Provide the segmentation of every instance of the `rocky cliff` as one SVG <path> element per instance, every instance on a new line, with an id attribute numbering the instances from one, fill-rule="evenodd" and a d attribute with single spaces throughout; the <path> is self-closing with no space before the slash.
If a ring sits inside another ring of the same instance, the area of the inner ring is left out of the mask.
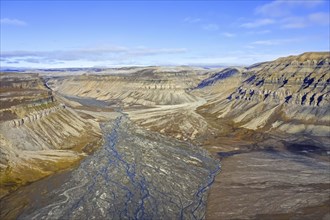
<path id="1" fill-rule="evenodd" d="M 86 75 L 51 77 L 47 84 L 54 92 L 50 91 L 36 75 L 27 76 L 21 84 L 13 83 L 10 78 L 3 78 L 8 83 L 1 90 L 1 99 L 6 105 L 1 111 L 0 143 L 1 147 L 1 189 L 10 189 L 45 176 L 55 171 L 71 166 L 93 148 L 92 142 L 99 137 L 98 125 L 93 119 L 111 121 L 102 125 L 106 142 L 104 147 L 83 162 L 81 167 L 64 177 L 68 181 L 56 190 L 51 189 L 54 184 L 46 184 L 57 178 L 47 180 L 23 191 L 19 190 L 2 200 L 14 215 L 19 214 L 26 204 L 32 204 L 29 214 L 40 208 L 40 201 L 34 202 L 37 195 L 48 194 L 41 203 L 45 210 L 35 214 L 54 216 L 64 211 L 61 216 L 80 216 L 101 215 L 119 212 L 113 202 L 125 210 L 118 215 L 128 211 L 124 206 L 138 205 L 138 210 L 146 210 L 141 202 L 148 197 L 158 195 L 159 190 L 173 188 L 173 180 L 167 185 L 152 175 L 166 175 L 167 180 L 178 175 L 185 176 L 197 169 L 198 181 L 187 184 L 201 187 L 193 197 L 199 198 L 206 188 L 199 184 L 202 165 L 196 150 L 187 160 L 184 155 L 197 149 L 191 143 L 197 143 L 222 161 L 222 173 L 215 179 L 208 202 L 209 210 L 206 217 L 212 219 L 241 218 L 301 218 L 320 219 L 328 215 L 329 175 L 329 137 L 330 111 L 329 104 L 330 58 L 329 53 L 306 53 L 301 55 L 281 58 L 271 62 L 260 63 L 244 68 L 207 69 L 179 67 L 150 67 L 107 69 L 93 73 L 91 69 Z M 182 202 L 174 203 L 184 191 L 180 182 L 174 194 L 163 197 L 175 207 L 185 209 Z M 33 193 L 41 184 L 44 188 L 41 193 Z M 128 190 L 129 181 L 138 191 Z M 153 180 L 156 194 L 149 190 Z M 147 176 L 136 179 L 139 173 L 145 175 L 147 170 Z M 215 172 L 205 174 L 213 178 Z M 170 136 L 181 140 L 179 141 L 163 136 Z M 187 170 L 186 162 L 193 166 Z M 199 199 L 198 207 L 205 202 Z M 21 201 L 26 192 L 28 198 Z M 158 131 L 161 135 L 146 130 Z M 104 207 L 111 212 L 103 212 Z M 181 164 L 175 170 L 175 164 Z M 188 177 L 181 183 L 187 183 Z M 241 208 L 233 210 L 233 206 Z M 62 176 L 57 181 L 63 181 Z M 95 209 L 100 203 L 100 209 Z"/>
<path id="2" fill-rule="evenodd" d="M 225 118 L 231 120 L 240 127 L 255 130 L 272 132 L 277 131 L 289 133 L 294 133 L 307 134 L 317 136 L 325 136 L 329 135 L 330 112 L 329 104 L 330 58 L 329 52 L 323 53 L 307 53 L 297 56 L 292 56 L 284 58 L 280 58 L 274 61 L 253 65 L 243 70 L 239 77 L 231 76 L 225 79 L 221 79 L 211 85 L 208 85 L 200 89 L 209 102 L 199 109 L 202 112 L 207 112 L 212 114 L 219 118 Z M 214 94 L 219 93 L 224 94 L 220 97 Z M 233 83 L 238 85 L 233 89 Z"/>
<path id="3" fill-rule="evenodd" d="M 196 97 L 186 92 L 185 90 L 194 86 L 204 77 L 195 71 L 188 72 L 188 70 L 168 71 L 155 67 L 149 67 L 129 74 L 121 75 L 105 75 L 101 76 L 91 75 L 78 76 L 64 79 L 65 80 L 57 80 L 49 81 L 54 90 L 60 93 L 77 96 L 93 98 L 100 100 L 119 101 L 123 103 L 127 106 L 132 105 L 155 106 L 156 105 L 173 105 L 196 101 Z"/>
<path id="4" fill-rule="evenodd" d="M 45 87 L 41 79 L 36 75 L 25 74 L 21 77 L 17 75 L 9 74 L 1 74 L 1 90 L 0 153 L 0 172 L 1 176 L 0 180 L 1 196 L 23 184 L 37 180 L 54 172 L 71 166 L 77 162 L 96 147 L 101 137 L 98 124 L 90 120 L 83 119 L 73 110 L 60 103 L 53 97 L 52 92 Z"/>
<path id="5" fill-rule="evenodd" d="M 237 128 L 264 133 L 274 132 L 294 134 L 306 134 L 314 136 L 328 136 L 329 112 L 329 53 L 306 53 L 301 55 L 281 58 L 274 61 L 255 64 L 246 68 L 240 67 L 210 70 L 206 69 L 152 67 L 123 69 L 113 70 L 112 75 L 83 75 L 51 80 L 49 85 L 56 91 L 63 95 L 93 98 L 111 103 L 122 103 L 125 110 L 135 122 L 149 129 L 156 131 L 181 139 L 191 139 L 211 133 L 220 133 L 225 134 Z"/>
<path id="6" fill-rule="evenodd" d="M 125 111 L 134 122 L 148 129 L 181 139 L 194 139 L 196 135 L 202 131 L 206 132 L 207 128 L 207 124 L 201 116 L 195 112 L 196 108 L 204 103 L 205 100 L 191 93 L 189 90 L 196 87 L 200 81 L 204 79 L 214 71 L 199 68 L 181 67 L 176 68 L 172 67 L 149 67 L 145 68 L 129 69 L 129 73 L 123 74 L 124 69 L 113 72 L 113 75 L 92 75 L 76 76 L 68 78 L 51 80 L 49 84 L 55 91 L 66 96 L 77 96 L 85 98 L 93 98 L 106 101 L 110 105 L 116 105 L 121 104 Z"/>

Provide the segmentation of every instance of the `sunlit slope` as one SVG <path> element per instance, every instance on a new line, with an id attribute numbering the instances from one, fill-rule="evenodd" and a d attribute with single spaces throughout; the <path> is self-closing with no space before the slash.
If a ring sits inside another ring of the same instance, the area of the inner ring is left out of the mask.
<path id="1" fill-rule="evenodd" d="M 55 83 L 54 89 L 62 94 L 85 97 L 94 98 L 99 100 L 120 101 L 128 105 L 142 105 L 146 106 L 165 105 L 174 105 L 197 101 L 196 97 L 186 92 L 186 89 L 197 85 L 203 76 L 194 71 L 183 70 L 171 71 L 150 67 L 150 68 L 139 70 L 127 75 L 117 75 L 95 76 L 91 75 L 74 77 Z"/>
<path id="2" fill-rule="evenodd" d="M 90 120 L 83 119 L 74 111 L 56 100 L 51 91 L 46 88 L 40 78 L 36 75 L 25 74 L 21 76 L 18 74 L 1 74 L 2 84 L 1 90 L 0 129 L 0 197 L 9 191 L 23 184 L 37 180 L 54 172 L 71 166 L 82 158 L 85 154 L 90 152 L 97 147 L 97 143 L 101 137 L 98 124 Z"/>
<path id="3" fill-rule="evenodd" d="M 209 113 L 218 118 L 230 119 L 237 125 L 243 128 L 270 132 L 275 130 L 290 133 L 302 133 L 318 136 L 329 136 L 330 110 L 329 105 L 330 57 L 329 53 L 305 53 L 298 56 L 292 56 L 284 58 L 280 58 L 275 61 L 252 65 L 242 72 L 241 76 L 233 75 L 225 79 L 221 79 L 210 85 L 200 88 L 200 93 L 204 95 L 208 100 L 206 104 L 199 108 L 200 113 Z"/>
<path id="4" fill-rule="evenodd" d="M 78 96 L 88 98 L 94 98 L 112 103 L 122 104 L 124 110 L 134 122 L 148 129 L 156 131 L 181 139 L 194 139 L 196 135 L 206 132 L 208 125 L 200 115 L 195 112 L 195 109 L 206 102 L 204 99 L 191 93 L 191 89 L 196 87 L 200 81 L 206 78 L 211 71 L 203 69 L 195 69 L 187 67 L 172 68 L 170 67 L 150 67 L 143 69 L 138 69 L 134 72 L 130 71 L 127 75 L 119 71 L 119 75 L 107 75 L 99 76 L 93 75 L 72 77 L 62 80 L 53 80 L 49 83 L 55 91 L 63 95 L 70 96 Z"/>
<path id="5" fill-rule="evenodd" d="M 330 76 L 329 53 L 305 53 L 301 55 L 281 58 L 274 61 L 255 64 L 249 67 L 233 67 L 222 69 L 197 69 L 185 67 L 175 68 L 158 67 L 132 68 L 126 73 L 120 70 L 117 75 L 114 69 L 111 74 L 74 76 L 50 81 L 50 85 L 59 93 L 64 95 L 94 98 L 112 103 L 121 103 L 125 110 L 135 122 L 147 128 L 179 138 L 186 139 L 193 139 L 197 136 L 212 132 L 213 128 L 221 132 L 231 132 L 232 128 L 239 128 L 264 132 L 276 132 L 295 134 L 309 134 L 315 136 L 327 136 L 329 132 L 328 126 L 330 121 L 329 98 L 329 80 Z M 223 120 L 219 126 L 210 126 L 210 122 L 215 123 L 217 119 Z"/>

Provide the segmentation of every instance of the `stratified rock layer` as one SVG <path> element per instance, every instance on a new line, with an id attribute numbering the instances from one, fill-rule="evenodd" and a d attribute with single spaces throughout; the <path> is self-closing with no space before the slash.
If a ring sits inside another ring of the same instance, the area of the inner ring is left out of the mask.
<path id="1" fill-rule="evenodd" d="M 206 191 L 219 167 L 205 152 L 181 140 L 199 144 L 212 152 L 215 157 L 233 156 L 223 160 L 223 172 L 217 176 L 210 196 L 208 216 L 211 219 L 292 217 L 296 220 L 305 215 L 317 219 L 329 216 L 329 211 L 324 209 L 329 193 L 329 126 L 330 122 L 329 93 L 330 72 L 329 53 L 306 53 L 301 55 L 288 57 L 243 68 L 208 69 L 180 67 L 138 67 L 102 70 L 94 73 L 88 69 L 84 75 L 51 78 L 46 85 L 56 91 L 50 94 L 46 88 L 27 94 L 27 100 L 22 91 L 34 83 L 23 83 L 22 90 L 15 84 L 14 88 L 20 90 L 16 95 L 19 101 L 12 107 L 13 102 L 3 110 L 0 116 L 4 120 L 1 140 L 9 151 L 0 162 L 5 165 L 12 161 L 23 161 L 21 156 L 34 159 L 23 162 L 43 170 L 42 164 L 63 159 L 82 155 L 72 144 L 91 134 L 97 133 L 97 122 L 111 118 L 116 110 L 123 109 L 119 117 L 103 126 L 105 145 L 94 155 L 86 159 L 77 170 L 73 171 L 65 182 L 53 191 L 48 189 L 46 196 L 37 193 L 37 197 L 45 197 L 41 203 L 34 203 L 34 192 L 18 191 L 3 200 L 7 206 L 4 216 L 14 218 L 22 211 L 20 218 L 112 218 L 116 219 L 131 218 L 143 219 L 154 218 L 203 218 Z M 12 208 L 21 195 L 32 195 L 30 199 L 16 210 Z M 28 140 L 26 146 L 13 139 L 12 134 L 19 139 Z M 38 100 L 33 100 L 33 94 L 39 93 Z M 29 108 L 22 108 L 25 101 Z M 34 150 L 28 154 L 25 148 Z M 58 101 L 52 100 L 54 94 Z M 38 144 L 32 143 L 37 138 Z M 12 181 L 5 181 L 9 186 Z M 48 186 L 47 180 L 43 183 Z"/>
<path id="2" fill-rule="evenodd" d="M 330 111 L 329 105 L 330 61 L 330 57 L 329 53 L 308 53 L 298 56 L 294 56 L 252 66 L 242 71 L 241 77 L 236 80 L 238 86 L 234 89 L 227 83 L 236 78 L 221 79 L 216 83 L 201 89 L 210 101 L 200 108 L 202 112 L 208 112 L 219 118 L 229 119 L 242 128 L 272 132 L 279 131 L 296 134 L 308 134 L 316 136 L 325 136 L 329 135 Z M 223 96 L 219 99 L 215 99 L 211 96 L 220 97 L 215 95 L 219 90 L 228 96 Z"/>
<path id="3" fill-rule="evenodd" d="M 101 138 L 98 124 L 92 121 L 83 119 L 72 110 L 56 100 L 51 91 L 45 87 L 41 79 L 36 74 L 23 74 L 22 78 L 19 74 L 1 74 L 1 93 L 0 126 L 0 197 L 22 185 L 36 180 L 73 165 L 96 147 Z"/>
<path id="4" fill-rule="evenodd" d="M 142 70 L 138 69 L 134 72 L 122 75 L 98 75 L 78 76 L 67 78 L 50 80 L 50 85 L 57 93 L 69 96 L 77 96 L 87 98 L 94 98 L 100 100 L 107 101 L 110 105 L 115 103 L 122 104 L 125 112 L 128 113 L 131 119 L 138 124 L 151 130 L 157 131 L 170 136 L 185 140 L 189 139 L 193 139 L 200 133 L 207 132 L 207 124 L 200 115 L 195 112 L 196 108 L 205 103 L 205 100 L 190 93 L 188 89 L 196 87 L 201 80 L 207 77 L 207 71 L 198 69 L 196 70 L 188 68 L 171 69 L 155 67 L 150 67 Z"/>

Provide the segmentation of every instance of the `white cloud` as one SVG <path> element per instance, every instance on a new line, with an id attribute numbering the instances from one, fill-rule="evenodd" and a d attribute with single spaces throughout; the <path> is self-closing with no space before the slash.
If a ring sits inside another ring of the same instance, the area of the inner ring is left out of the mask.
<path id="1" fill-rule="evenodd" d="M 276 17 L 289 16 L 291 15 L 293 9 L 300 8 L 312 8 L 321 4 L 325 1 L 321 0 L 294 0 L 296 1 L 290 0 L 292 1 L 286 0 L 276 0 L 258 7 L 256 8 L 255 13 L 258 14 L 266 16 Z"/>
<path id="2" fill-rule="evenodd" d="M 251 49 L 255 49 L 255 46 L 249 45 L 247 45 L 243 47 L 246 47 L 244 48 Z"/>
<path id="3" fill-rule="evenodd" d="M 261 30 L 259 31 L 250 31 L 246 33 L 249 34 L 256 35 L 263 34 L 267 34 L 272 32 L 269 30 Z"/>
<path id="4" fill-rule="evenodd" d="M 245 23 L 241 24 L 241 27 L 248 28 L 255 28 L 264 26 L 268 25 L 273 24 L 276 22 L 272 19 L 264 18 L 266 19 L 259 19 L 252 22 Z"/>
<path id="5" fill-rule="evenodd" d="M 43 51 L 1 51 L 1 55 L 2 61 L 6 62 L 23 61 L 29 63 L 43 62 L 47 63 L 51 62 L 68 61 L 75 61 L 79 60 L 90 61 L 122 60 L 143 57 L 158 55 L 171 54 L 177 54 L 184 53 L 188 50 L 184 48 L 148 48 L 144 47 L 130 48 L 125 47 L 113 46 L 114 47 L 94 48 L 84 48 L 72 50 Z"/>
<path id="6" fill-rule="evenodd" d="M 309 26 L 328 25 L 329 25 L 329 22 L 330 18 L 329 13 L 319 12 L 315 13 L 312 13 L 305 17 L 288 17 L 281 20 L 282 25 L 280 26 L 283 28 L 291 29 L 294 28 L 304 28 Z"/>
<path id="7" fill-rule="evenodd" d="M 274 40 L 258 40 L 260 41 L 255 41 L 250 44 L 257 45 L 267 45 L 265 46 L 274 45 L 278 45 L 279 43 L 278 41 Z"/>
<path id="8" fill-rule="evenodd" d="M 273 60 L 288 54 L 269 53 L 265 52 L 258 52 L 249 48 L 251 50 L 244 50 L 232 51 L 219 54 L 214 54 L 211 56 L 197 56 L 179 60 L 176 64 L 183 65 L 206 66 L 220 66 L 225 65 L 223 66 L 242 65 L 251 65 L 255 63 Z"/>
<path id="9" fill-rule="evenodd" d="M 282 24 L 283 23 L 281 27 L 284 28 L 292 29 L 295 28 L 303 28 L 307 26 L 309 24 L 305 21 L 307 20 L 303 17 L 287 17 L 289 18 L 285 18 L 282 20 Z"/>
<path id="10" fill-rule="evenodd" d="M 28 24 L 24 21 L 16 19 L 3 18 L 0 20 L 0 24 L 3 25 L 9 25 L 20 26 L 24 26 Z"/>
<path id="11" fill-rule="evenodd" d="M 183 53 L 187 52 L 187 49 L 185 48 L 162 48 L 156 49 L 141 47 L 127 51 L 127 55 L 136 56 L 146 56 L 164 54 L 172 54 Z"/>
<path id="12" fill-rule="evenodd" d="M 229 38 L 237 36 L 235 35 L 237 34 L 227 32 L 223 32 L 222 35 Z"/>
<path id="13" fill-rule="evenodd" d="M 183 21 L 187 23 L 197 23 L 201 21 L 201 19 L 200 18 L 186 17 Z"/>
<path id="14" fill-rule="evenodd" d="M 272 39 L 268 40 L 260 40 L 252 42 L 250 45 L 255 45 L 270 46 L 279 45 L 295 42 L 301 41 L 303 39 Z"/>
<path id="15" fill-rule="evenodd" d="M 204 25 L 203 28 L 205 30 L 211 31 L 215 31 L 219 29 L 219 26 L 216 24 L 206 24 L 208 25 Z"/>
<path id="16" fill-rule="evenodd" d="M 319 12 L 318 13 L 314 13 L 309 15 L 308 17 L 309 21 L 315 24 L 325 25 L 329 25 L 330 17 L 329 13 Z"/>

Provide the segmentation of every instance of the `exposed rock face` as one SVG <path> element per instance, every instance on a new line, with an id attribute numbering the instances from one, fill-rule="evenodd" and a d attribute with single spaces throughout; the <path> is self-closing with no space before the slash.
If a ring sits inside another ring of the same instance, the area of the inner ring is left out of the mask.
<path id="1" fill-rule="evenodd" d="M 17 75 L 8 74 L 0 75 L 4 81 L 4 87 L 1 87 L 1 107 L 0 111 L 2 112 L 0 126 L 0 169 L 1 173 L 0 184 L 0 197 L 15 188 L 28 182 L 31 182 L 48 175 L 58 170 L 69 167 L 78 161 L 87 153 L 97 146 L 101 136 L 98 124 L 92 121 L 84 120 L 71 109 L 56 101 L 52 94 L 48 89 L 44 87 L 42 81 L 35 75 L 24 75 L 21 79 L 17 80 Z M 94 145 L 89 147 L 88 143 Z"/>
<path id="2" fill-rule="evenodd" d="M 173 105 L 196 101 L 196 98 L 185 91 L 187 89 L 195 86 L 203 76 L 200 75 L 194 72 L 181 71 L 177 72 L 162 72 L 157 68 L 149 68 L 144 70 L 138 71 L 128 75 L 108 76 L 83 76 L 73 77 L 69 79 L 65 79 L 61 82 L 55 81 L 51 81 L 49 85 L 53 85 L 53 89 L 63 94 L 93 98 L 100 100 L 117 100 L 129 105 L 141 105 L 145 106 L 166 105 Z"/>
<path id="3" fill-rule="evenodd" d="M 115 102 L 123 104 L 124 110 L 130 117 L 133 121 L 151 130 L 157 131 L 180 139 L 194 139 L 197 134 L 203 132 L 207 132 L 207 124 L 200 115 L 195 112 L 196 108 L 205 103 L 205 100 L 200 98 L 189 92 L 189 89 L 196 87 L 201 80 L 207 77 L 208 71 L 205 70 L 185 68 L 174 69 L 168 68 L 151 67 L 144 69 L 138 69 L 133 72 L 130 70 L 129 74 L 106 76 L 78 76 L 60 80 L 51 80 L 49 84 L 56 92 L 69 96 L 76 96 L 93 98 L 106 101 L 110 104 Z"/>
<path id="4" fill-rule="evenodd" d="M 29 74 L 9 73 L 4 74 L 0 74 L 1 85 L 0 90 L 1 94 L 0 99 L 1 103 L 1 107 L 2 113 L 5 108 L 16 107 L 21 104 L 25 105 L 32 104 L 40 104 L 52 101 L 52 96 L 50 91 L 45 87 L 43 83 L 40 79 L 37 74 Z M 0 114 L 0 119 L 3 120 L 2 114 Z"/>
<path id="5" fill-rule="evenodd" d="M 275 61 L 253 65 L 228 78 L 213 76 L 209 79 L 217 79 L 211 84 L 197 88 L 194 92 L 209 101 L 197 109 L 200 114 L 210 118 L 209 123 L 225 132 L 220 132 L 220 138 L 209 138 L 204 142 L 213 144 L 208 148 L 222 157 L 222 171 L 212 186 L 208 202 L 207 219 L 328 219 L 330 215 L 329 210 L 329 145 L 330 126 L 329 85 L 330 76 L 329 61 L 329 53 L 308 53 L 298 56 L 282 58 Z M 226 72 L 221 72 L 216 75 L 226 74 Z M 248 141 L 255 142 L 249 145 Z M 243 142 L 238 139 L 247 140 Z"/>
<path id="6" fill-rule="evenodd" d="M 50 105 L 49 108 L 44 109 L 42 110 L 38 110 L 30 112 L 27 116 L 26 114 L 25 117 L 18 119 L 14 119 L 5 121 L 1 123 L 3 127 L 19 127 L 23 125 L 25 124 L 23 123 L 28 123 L 33 122 L 42 118 L 45 116 L 47 116 L 52 113 L 58 112 L 59 110 L 64 109 L 66 108 L 64 104 L 61 104 L 57 105 Z M 9 110 L 13 109 L 12 107 L 11 109 L 7 109 Z"/>
<path id="7" fill-rule="evenodd" d="M 214 117 L 228 121 L 236 127 L 263 132 L 281 132 L 293 134 L 309 134 L 315 136 L 327 136 L 329 132 L 327 126 L 330 122 L 329 115 L 329 88 L 330 76 L 329 53 L 308 53 L 298 56 L 294 56 L 254 65 L 247 68 L 230 68 L 219 70 L 188 70 L 182 69 L 169 71 L 163 68 L 153 67 L 147 68 L 129 69 L 128 73 L 109 76 L 110 75 L 79 76 L 51 81 L 51 86 L 61 94 L 93 98 L 111 102 L 118 101 L 124 104 L 125 110 L 135 122 L 147 128 L 164 133 L 180 139 L 193 139 L 198 136 L 213 132 L 205 119 L 196 113 L 196 109 L 205 117 L 204 113 L 210 114 Z"/>
<path id="8" fill-rule="evenodd" d="M 227 68 L 223 70 L 222 70 L 219 72 L 214 73 L 214 74 L 200 82 L 197 87 L 198 89 L 203 88 L 207 86 L 210 86 L 215 84 L 219 81 L 222 81 L 226 79 L 230 78 L 234 76 L 236 76 L 241 73 L 242 69 L 243 68 Z"/>
<path id="9" fill-rule="evenodd" d="M 329 194 L 329 132 L 330 117 L 329 100 L 329 53 L 308 53 L 294 56 L 258 64 L 246 68 L 206 69 L 149 67 L 110 69 L 103 69 L 92 75 L 69 76 L 51 79 L 48 84 L 56 93 L 55 100 L 46 88 L 31 91 L 38 99 L 24 99 L 24 92 L 33 84 L 25 83 L 17 95 L 19 102 L 12 103 L 2 110 L 1 146 L 6 146 L 0 162 L 5 171 L 7 185 L 36 179 L 49 173 L 51 166 L 61 169 L 60 165 L 75 162 L 81 155 L 83 146 L 98 135 L 98 124 L 94 119 L 101 121 L 107 120 L 104 136 L 109 139 L 96 155 L 89 158 L 72 174 L 73 180 L 51 192 L 47 205 L 34 203 L 22 216 L 67 217 L 83 218 L 89 216 L 108 217 L 109 213 L 121 217 L 135 216 L 150 217 L 157 216 L 152 214 L 144 215 L 141 206 L 146 197 L 146 180 L 170 190 L 171 197 L 157 197 L 158 204 L 171 204 L 180 209 L 180 205 L 174 202 L 182 192 L 191 192 L 189 187 L 182 188 L 175 184 L 183 181 L 182 176 L 190 176 L 186 181 L 194 180 L 189 186 L 200 186 L 206 166 L 201 167 L 194 154 L 199 151 L 188 144 L 178 148 L 184 142 L 163 136 L 169 136 L 201 145 L 220 158 L 222 154 L 235 156 L 223 160 L 223 172 L 216 178 L 214 189 L 211 193 L 209 219 L 236 218 L 268 218 L 267 214 L 298 217 L 310 206 L 321 207 L 322 215 L 311 215 L 315 218 L 327 216 L 329 212 L 323 209 Z M 174 217 L 174 208 L 163 208 L 160 215 Z M 203 209 L 196 214 L 189 208 L 185 216 L 203 218 Z M 176 158 L 177 151 L 194 155 L 188 159 L 189 169 L 184 157 Z M 115 185 L 120 188 L 108 187 L 109 179 L 116 180 Z M 13 198 L 7 196 L 5 201 L 17 201 L 20 191 Z M 122 125 L 121 118 L 109 118 L 119 113 L 125 115 Z M 10 93 L 5 93 L 0 100 L 11 100 Z M 157 178 L 165 173 L 169 176 L 163 182 Z M 152 210 L 155 203 L 149 202 L 147 210 Z M 157 169 L 148 166 L 144 162 L 155 164 Z M 295 152 L 291 152 L 288 146 L 294 146 Z M 9 214 L 17 212 L 9 207 Z M 179 171 L 173 168 L 175 164 L 179 165 Z M 16 84 L 5 88 L 18 88 Z M 65 108 L 59 101 L 67 103 Z M 147 130 L 158 131 L 160 135 Z M 129 190 L 122 186 L 131 186 Z M 45 95 L 37 95 L 38 91 Z M 21 140 L 27 140 L 24 145 Z M 81 143 L 78 147 L 73 144 Z"/>
<path id="10" fill-rule="evenodd" d="M 227 96 L 217 100 L 213 99 L 202 108 L 207 112 L 214 114 L 219 118 L 230 118 L 237 124 L 242 127 L 255 130 L 271 131 L 275 130 L 290 133 L 305 133 L 317 136 L 325 136 L 329 135 L 330 111 L 329 105 L 330 59 L 329 53 L 308 53 L 298 56 L 294 56 L 252 66 L 243 71 L 241 81 L 236 89 Z M 223 91 L 228 91 L 227 87 L 224 82 L 220 82 L 211 86 Z M 204 91 L 214 90 L 214 88 L 205 88 Z"/>
<path id="11" fill-rule="evenodd" d="M 13 127 L 2 123 L 0 128 L 1 140 L 1 184 L 3 188 L 10 183 L 16 188 L 15 182 L 19 185 L 28 182 L 34 181 L 57 170 L 59 170 L 69 166 L 76 162 L 91 151 L 87 147 L 95 148 L 96 144 L 100 137 L 98 133 L 97 126 L 80 118 L 76 113 L 69 109 L 60 109 L 48 115 L 43 115 L 37 116 L 35 120 L 30 122 L 18 123 Z M 94 146 L 88 146 L 93 141 Z"/>

